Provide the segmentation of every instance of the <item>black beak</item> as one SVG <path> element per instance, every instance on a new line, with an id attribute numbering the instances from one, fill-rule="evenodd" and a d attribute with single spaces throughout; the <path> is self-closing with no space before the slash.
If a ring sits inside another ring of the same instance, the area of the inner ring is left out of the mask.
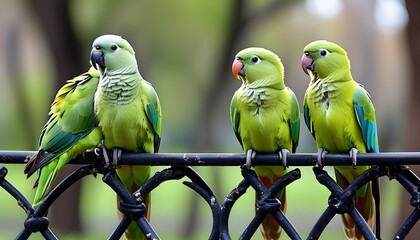
<path id="1" fill-rule="evenodd" d="M 102 72 L 105 68 L 105 60 L 103 51 L 99 48 L 93 48 L 91 52 L 90 58 L 91 64 L 96 70 L 101 70 Z M 100 68 L 102 69 L 98 69 L 98 67 Z"/>

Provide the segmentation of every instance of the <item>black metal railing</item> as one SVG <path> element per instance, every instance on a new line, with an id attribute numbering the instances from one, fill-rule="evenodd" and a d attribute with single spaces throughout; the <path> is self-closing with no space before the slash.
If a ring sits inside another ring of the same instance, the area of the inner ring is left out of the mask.
<path id="1" fill-rule="evenodd" d="M 292 239 L 302 239 L 298 230 L 280 209 L 282 203 L 274 197 L 278 192 L 301 177 L 299 168 L 291 170 L 268 189 L 261 183 L 253 170 L 242 167 L 246 159 L 246 154 L 207 154 L 203 153 L 169 154 L 143 154 L 123 153 L 119 165 L 139 165 L 168 166 L 168 168 L 154 174 L 142 187 L 132 194 L 127 191 L 117 179 L 114 170 L 104 168 L 103 160 L 92 153 L 88 153 L 83 157 L 79 157 L 68 163 L 83 165 L 58 184 L 36 208 L 6 179 L 8 170 L 5 166 L 0 168 L 0 186 L 16 199 L 20 207 L 24 210 L 28 217 L 24 222 L 22 231 L 17 235 L 15 239 L 28 239 L 32 233 L 40 232 L 45 239 L 58 239 L 49 228 L 49 219 L 44 217 L 50 207 L 59 196 L 73 184 L 85 176 L 98 173 L 103 175 L 103 181 L 115 191 L 121 198 L 118 208 L 125 215 L 108 239 L 119 239 L 132 221 L 137 223 L 145 235 L 147 239 L 159 239 L 158 235 L 144 216 L 146 206 L 142 200 L 150 192 L 166 181 L 187 178 L 183 183 L 202 197 L 208 204 L 212 213 L 213 223 L 209 239 L 231 239 L 229 232 L 229 218 L 230 212 L 236 201 L 251 187 L 260 193 L 256 204 L 257 208 L 255 216 L 243 232 L 239 239 L 250 239 L 257 230 L 266 214 L 272 214 L 288 236 Z M 326 227 L 335 215 L 345 213 L 349 214 L 366 239 L 381 239 L 380 216 L 377 210 L 377 226 L 374 234 L 364 219 L 354 206 L 353 198 L 359 188 L 369 182 L 386 175 L 390 180 L 396 180 L 412 196 L 410 203 L 413 207 L 413 212 L 400 227 L 393 237 L 395 239 L 404 239 L 420 218 L 420 178 L 405 165 L 420 165 L 420 153 L 413 152 L 358 154 L 357 162 L 359 166 L 366 165 L 374 166 L 357 177 L 347 189 L 342 189 L 329 175 L 326 171 L 316 166 L 316 154 L 287 154 L 289 167 L 304 166 L 311 166 L 318 182 L 326 187 L 331 193 L 328 202 L 328 206 L 313 227 L 307 239 L 318 239 Z M 226 197 L 223 202 L 219 201 L 204 179 L 190 167 L 194 166 L 239 166 L 243 179 Z M 28 156 L 32 156 L 36 152 L 26 151 L 0 151 L 0 164 L 23 164 Z M 349 155 L 343 154 L 327 154 L 323 162 L 323 166 L 337 166 L 352 165 Z M 257 154 L 253 165 L 277 166 L 281 164 L 276 154 Z"/>

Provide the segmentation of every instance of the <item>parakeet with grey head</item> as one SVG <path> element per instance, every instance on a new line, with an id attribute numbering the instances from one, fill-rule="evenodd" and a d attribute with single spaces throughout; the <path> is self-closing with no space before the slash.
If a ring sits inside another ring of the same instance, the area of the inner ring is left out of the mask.
<path id="1" fill-rule="evenodd" d="M 97 38 L 93 43 L 91 54 L 91 64 L 100 72 L 100 79 L 97 91 L 95 95 L 95 114 L 99 128 L 102 130 L 104 137 L 103 143 L 106 148 L 114 150 L 114 157 L 119 155 L 120 150 L 139 153 L 156 153 L 159 149 L 161 137 L 161 108 L 158 96 L 150 83 L 143 79 L 139 71 L 134 50 L 128 41 L 117 35 L 104 35 Z M 150 178 L 151 166 L 122 166 L 116 169 L 117 174 L 122 183 L 130 192 L 134 192 Z M 132 222 L 126 232 L 127 239 L 141 239 L 145 237 L 136 224 Z M 145 203 L 148 208 L 145 215 L 148 219 L 150 215 L 150 195 L 145 198 Z"/>

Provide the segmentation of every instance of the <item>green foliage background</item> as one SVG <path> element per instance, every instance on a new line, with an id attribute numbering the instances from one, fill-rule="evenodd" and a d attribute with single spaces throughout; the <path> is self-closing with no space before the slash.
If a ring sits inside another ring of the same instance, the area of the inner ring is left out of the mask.
<path id="1" fill-rule="evenodd" d="M 229 71 L 231 65 L 219 67 L 221 62 L 233 59 L 234 54 L 245 47 L 260 46 L 274 51 L 282 58 L 286 71 L 286 84 L 294 90 L 298 98 L 302 100 L 309 78 L 301 71 L 300 62 L 303 47 L 312 40 L 327 39 L 338 43 L 347 49 L 352 62 L 354 78 L 365 86 L 372 95 L 377 111 L 381 150 L 390 151 L 400 150 L 405 125 L 407 80 L 407 53 L 403 31 L 390 35 L 380 31 L 375 25 L 372 15 L 375 7 L 371 4 L 344 3 L 343 12 L 331 19 L 326 19 L 312 13 L 305 5 L 306 1 L 287 2 L 272 13 L 264 15 L 264 11 L 252 20 L 253 13 L 257 13 L 271 2 L 267 0 L 245 1 L 244 15 L 251 18 L 238 32 L 235 47 L 228 52 L 223 48 L 231 31 L 233 2 L 220 0 L 212 1 L 196 1 L 192 0 L 176 1 L 93 1 L 72 0 L 69 12 L 72 22 L 85 54 L 82 72 L 89 68 L 89 55 L 92 41 L 99 35 L 110 33 L 121 35 L 131 43 L 136 51 L 140 70 L 144 78 L 153 84 L 160 97 L 163 113 L 163 136 L 160 152 L 242 152 L 232 131 L 229 116 L 230 98 L 241 83 L 235 80 Z M 38 136 L 46 120 L 50 104 L 55 94 L 56 84 L 52 54 L 37 20 L 25 1 L 0 0 L 0 43 L 0 52 L 8 49 L 8 37 L 12 33 L 18 33 L 18 47 L 12 55 L 16 55 L 19 70 L 15 75 L 10 70 L 10 59 L 6 53 L 0 57 L 0 150 L 36 150 Z M 81 209 L 84 232 L 62 237 L 62 239 L 91 239 L 106 238 L 118 223 L 116 215 L 115 195 L 101 180 L 99 175 L 98 178 L 88 177 L 83 180 L 81 199 L 82 203 Z M 152 194 L 152 224 L 163 239 L 182 239 L 181 232 L 185 229 L 190 206 L 194 200 L 193 192 L 179 182 L 166 182 Z M 288 216 L 305 238 L 327 205 L 328 191 L 317 183 L 310 167 L 302 169 L 302 179 L 288 187 Z M 241 180 L 240 169 L 232 167 L 201 167 L 196 169 L 217 193 L 220 202 Z M 13 199 L 0 188 L 0 239 L 11 239 L 18 233 L 26 216 Z M 398 212 L 400 186 L 383 178 L 382 204 L 384 236 L 395 231 L 395 216 Z M 230 225 L 232 237 L 237 238 L 252 218 L 254 211 L 254 190 L 249 190 L 233 209 Z M 32 186 L 34 178 L 27 180 L 23 174 L 23 165 L 7 165 L 9 172 L 7 178 L 31 200 L 33 193 Z M 208 234 L 211 214 L 204 201 L 199 200 L 197 227 L 189 239 L 205 239 Z M 301 137 L 298 152 L 316 152 L 314 143 L 302 120 Z M 326 239 L 342 239 L 344 234 L 337 216 L 322 237 Z M 213 104 L 205 103 L 208 93 Z M 219 72 L 224 72 L 223 81 L 219 81 Z M 22 114 L 22 101 L 28 110 Z M 397 78 L 399 84 L 389 84 Z M 153 167 L 154 172 L 163 167 Z M 256 232 L 255 240 L 261 236 Z M 389 99 L 390 95 L 398 97 Z"/>

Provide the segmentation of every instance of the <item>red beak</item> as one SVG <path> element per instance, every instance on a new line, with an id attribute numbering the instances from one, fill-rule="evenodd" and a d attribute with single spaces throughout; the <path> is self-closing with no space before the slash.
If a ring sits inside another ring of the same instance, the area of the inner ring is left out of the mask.
<path id="1" fill-rule="evenodd" d="M 233 61 L 232 66 L 232 72 L 235 78 L 239 80 L 240 80 L 240 76 L 244 76 L 245 74 L 244 69 L 244 65 L 242 61 L 238 58 L 237 58 Z"/>

